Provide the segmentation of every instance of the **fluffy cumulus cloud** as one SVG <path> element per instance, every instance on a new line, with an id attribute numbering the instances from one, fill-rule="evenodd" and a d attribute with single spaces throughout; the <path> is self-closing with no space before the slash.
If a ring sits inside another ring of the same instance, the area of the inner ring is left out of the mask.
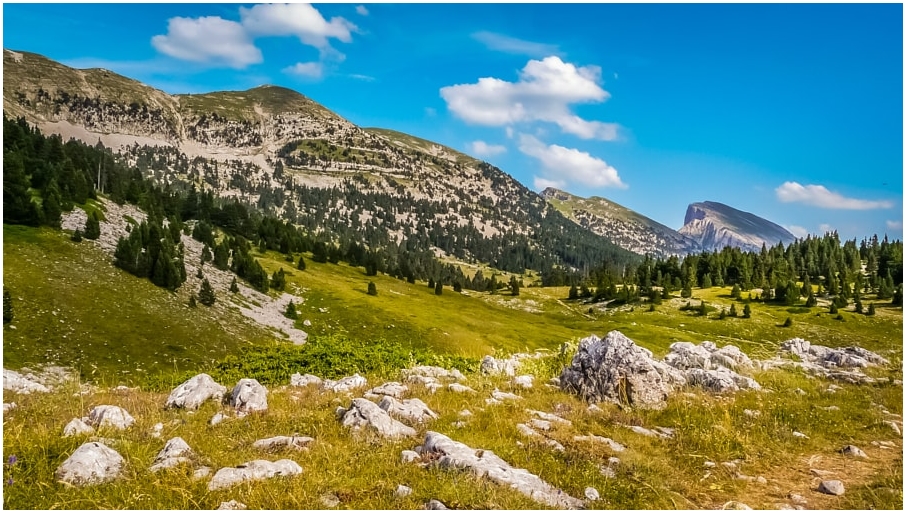
<path id="1" fill-rule="evenodd" d="M 319 62 L 308 62 L 304 63 L 298 63 L 292 66 L 287 67 L 282 70 L 285 73 L 298 76 L 314 78 L 320 78 L 323 73 L 323 65 Z"/>
<path id="2" fill-rule="evenodd" d="M 154 36 L 150 42 L 161 53 L 182 60 L 236 68 L 243 68 L 263 61 L 262 52 L 253 44 L 254 38 L 276 36 L 297 37 L 302 44 L 316 48 L 320 51 L 322 60 L 341 61 L 346 57 L 330 45 L 332 39 L 347 43 L 352 40 L 352 33 L 359 29 L 355 25 L 341 17 L 333 17 L 328 21 L 311 4 L 261 4 L 251 8 L 239 7 L 240 22 L 227 20 L 217 16 L 194 18 L 175 17 L 169 20 L 167 34 Z M 298 73 L 313 76 L 314 67 L 304 63 L 301 69 L 310 73 Z"/>
<path id="3" fill-rule="evenodd" d="M 194 19 L 190 18 L 177 17 L 169 19 L 167 35 L 155 35 L 150 42 L 161 53 L 183 60 L 202 63 L 210 63 L 237 68 L 243 68 L 249 65 L 262 62 L 263 58 L 260 50 L 255 47 L 242 25 L 234 21 L 225 20 L 219 17 L 203 17 Z"/>
<path id="4" fill-rule="evenodd" d="M 469 144 L 469 148 L 473 154 L 482 157 L 488 157 L 504 153 L 507 151 L 506 146 L 490 144 L 480 140 L 476 140 Z"/>
<path id="5" fill-rule="evenodd" d="M 616 169 L 602 160 L 592 156 L 586 152 L 557 145 L 547 145 L 532 135 L 520 134 L 519 139 L 519 150 L 523 153 L 537 159 L 548 174 L 548 178 L 542 179 L 552 183 L 572 182 L 594 187 L 604 187 L 627 188 L 620 178 Z M 535 184 L 539 184 L 539 179 L 535 178 Z"/>
<path id="6" fill-rule="evenodd" d="M 865 200 L 845 197 L 839 193 L 833 192 L 821 185 L 802 185 L 796 182 L 785 182 L 774 190 L 779 201 L 786 203 L 800 203 L 812 206 L 829 209 L 856 210 L 888 209 L 893 206 L 892 202 L 884 200 Z"/>
<path id="7" fill-rule="evenodd" d="M 534 185 L 536 190 L 541 191 L 548 188 L 563 189 L 567 183 L 561 180 L 552 180 L 541 177 L 536 176 L 534 179 Z"/>
<path id="8" fill-rule="evenodd" d="M 618 124 L 584 120 L 570 110 L 572 104 L 604 102 L 611 95 L 600 86 L 600 68 L 593 66 L 578 67 L 552 55 L 541 60 L 530 60 L 520 72 L 518 82 L 513 82 L 491 77 L 480 78 L 477 83 L 453 85 L 441 88 L 440 93 L 450 111 L 468 123 L 490 126 L 505 126 L 523 122 L 542 121 L 556 124 L 564 132 L 586 139 L 615 140 L 618 135 Z"/>
<path id="9" fill-rule="evenodd" d="M 555 45 L 534 42 L 515 38 L 504 35 L 486 31 L 481 31 L 472 34 L 472 38 L 482 43 L 489 49 L 506 53 L 525 55 L 533 57 L 540 57 L 560 54 L 559 48 Z"/>

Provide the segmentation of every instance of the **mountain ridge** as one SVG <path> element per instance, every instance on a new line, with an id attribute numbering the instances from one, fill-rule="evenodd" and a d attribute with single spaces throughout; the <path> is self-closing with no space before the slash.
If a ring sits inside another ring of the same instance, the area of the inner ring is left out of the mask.
<path id="1" fill-rule="evenodd" d="M 715 251 L 727 246 L 739 247 L 744 250 L 758 251 L 763 246 L 772 246 L 779 242 L 788 244 L 796 240 L 795 236 L 779 225 L 763 218 L 718 202 L 706 201 L 689 204 L 683 226 L 679 232 L 698 241 L 705 251 Z"/>

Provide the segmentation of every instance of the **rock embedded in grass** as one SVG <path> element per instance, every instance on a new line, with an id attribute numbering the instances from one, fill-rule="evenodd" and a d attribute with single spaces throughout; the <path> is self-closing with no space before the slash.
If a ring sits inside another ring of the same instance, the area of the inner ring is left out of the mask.
<path id="1" fill-rule="evenodd" d="M 235 467 L 227 467 L 219 469 L 208 485 L 208 490 L 212 491 L 233 486 L 246 481 L 262 480 L 277 477 L 286 477 L 301 474 L 302 468 L 295 462 L 287 458 L 273 462 L 265 460 L 254 460 Z"/>
<path id="2" fill-rule="evenodd" d="M 844 494 L 845 490 L 844 486 L 842 482 L 838 480 L 826 480 L 821 482 L 818 488 L 818 491 L 825 494 L 838 496 Z"/>
<path id="3" fill-rule="evenodd" d="M 675 368 L 683 370 L 692 369 L 698 369 L 709 370 L 723 367 L 734 370 L 742 368 L 751 368 L 753 364 L 750 358 L 735 346 L 729 344 L 718 349 L 714 342 L 706 341 L 698 345 L 688 342 L 676 342 L 670 345 L 669 351 L 664 359 L 665 363 Z"/>
<path id="4" fill-rule="evenodd" d="M 55 473 L 56 480 L 78 486 L 101 484 L 115 480 L 121 476 L 125 462 L 121 455 L 109 447 L 99 442 L 87 442 L 81 446 L 60 465 Z"/>
<path id="5" fill-rule="evenodd" d="M 403 450 L 401 453 L 401 463 L 409 463 L 414 462 L 420 460 L 421 456 L 417 452 L 410 450 Z"/>
<path id="6" fill-rule="evenodd" d="M 166 442 L 163 448 L 158 454 L 148 471 L 155 472 L 174 467 L 182 463 L 189 463 L 194 455 L 193 451 L 181 437 L 174 437 Z"/>
<path id="7" fill-rule="evenodd" d="M 389 382 L 373 388 L 365 392 L 365 397 L 370 398 L 379 398 L 383 396 L 389 396 L 397 399 L 401 399 L 408 393 L 409 389 L 407 386 L 397 382 Z"/>
<path id="8" fill-rule="evenodd" d="M 302 375 L 298 373 L 295 373 L 291 376 L 290 383 L 291 386 L 300 387 L 304 387 L 310 385 L 322 386 L 323 380 L 317 376 L 310 374 Z"/>
<path id="9" fill-rule="evenodd" d="M 379 407 L 384 410 L 392 416 L 399 417 L 411 422 L 422 423 L 439 418 L 438 414 L 433 411 L 422 401 L 416 398 L 399 401 L 389 396 L 384 396 L 382 400 L 378 403 Z"/>
<path id="10" fill-rule="evenodd" d="M 367 386 L 367 379 L 357 373 L 352 376 L 345 377 L 339 380 L 324 380 L 321 385 L 321 389 L 327 391 L 331 391 L 335 393 L 339 393 L 348 392 L 356 388 Z"/>
<path id="11" fill-rule="evenodd" d="M 525 389 L 531 389 L 533 386 L 533 376 L 529 375 L 522 375 L 514 377 L 513 382 L 513 386 Z"/>
<path id="12" fill-rule="evenodd" d="M 470 387 L 466 386 L 459 383 L 452 383 L 448 385 L 448 389 L 453 392 L 458 393 L 475 393 L 476 391 Z"/>
<path id="13" fill-rule="evenodd" d="M 63 433 L 63 437 L 69 437 L 84 434 L 90 434 L 95 432 L 94 428 L 87 424 L 83 419 L 73 418 L 64 428 Z"/>
<path id="14" fill-rule="evenodd" d="M 858 458 L 862 458 L 867 459 L 868 457 L 864 451 L 858 447 L 853 445 L 848 445 L 843 447 L 841 451 L 844 455 L 850 456 Z"/>
<path id="15" fill-rule="evenodd" d="M 448 510 L 445 504 L 435 499 L 432 499 L 425 505 L 424 509 L 429 510 Z"/>
<path id="16" fill-rule="evenodd" d="M 341 417 L 341 422 L 343 426 L 352 428 L 356 430 L 366 428 L 374 431 L 381 436 L 387 438 L 401 438 L 414 436 L 417 434 L 416 430 L 394 419 L 384 410 L 374 403 L 364 398 L 353 399 L 351 406 L 347 409 L 337 410 Z"/>
<path id="17" fill-rule="evenodd" d="M 253 443 L 253 447 L 260 450 L 273 451 L 288 448 L 295 450 L 307 450 L 309 445 L 314 442 L 314 438 L 301 436 L 276 436 L 274 437 L 259 440 Z"/>
<path id="18" fill-rule="evenodd" d="M 735 392 L 744 389 L 759 390 L 761 387 L 754 379 L 743 376 L 727 368 L 719 367 L 720 368 L 706 370 L 697 368 L 686 371 L 686 378 L 689 385 L 699 386 L 709 392 L 716 393 L 720 393 Z"/>
<path id="19" fill-rule="evenodd" d="M 19 394 L 42 393 L 50 392 L 50 389 L 44 385 L 21 374 L 13 370 L 3 369 L 3 388 Z"/>
<path id="20" fill-rule="evenodd" d="M 239 502 L 234 499 L 230 499 L 232 500 L 221 502 L 217 510 L 246 510 L 247 506 L 243 503 Z"/>
<path id="21" fill-rule="evenodd" d="M 409 496 L 412 492 L 412 488 L 399 484 L 394 493 L 395 498 L 403 498 Z"/>
<path id="22" fill-rule="evenodd" d="M 238 382 L 231 392 L 230 405 L 241 412 L 247 412 L 265 411 L 268 409 L 267 396 L 268 390 L 255 379 L 244 378 Z"/>
<path id="23" fill-rule="evenodd" d="M 134 424 L 135 420 L 126 410 L 118 406 L 112 405 L 100 405 L 93 408 L 89 413 L 87 423 L 96 429 L 107 427 L 120 430 L 126 429 Z"/>
<path id="24" fill-rule="evenodd" d="M 191 378 L 174 389 L 169 396 L 165 404 L 165 408 L 183 408 L 189 410 L 195 410 L 208 400 L 221 401 L 228 388 L 217 383 L 208 374 L 202 373 Z"/>

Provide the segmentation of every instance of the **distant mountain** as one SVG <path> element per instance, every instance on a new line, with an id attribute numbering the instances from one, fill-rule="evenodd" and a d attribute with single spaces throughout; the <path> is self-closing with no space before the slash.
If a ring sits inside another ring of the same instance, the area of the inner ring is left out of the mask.
<path id="1" fill-rule="evenodd" d="M 657 257 L 678 256 L 701 251 L 701 245 L 694 239 L 634 211 L 604 198 L 596 197 L 584 198 L 553 188 L 547 188 L 540 195 L 566 216 L 581 226 L 595 233 L 608 238 L 621 247 L 630 251 L 641 254 L 650 254 Z"/>
<path id="2" fill-rule="evenodd" d="M 763 245 L 770 247 L 781 241 L 786 246 L 797 238 L 779 225 L 753 214 L 739 210 L 718 202 L 706 201 L 689 205 L 685 216 L 684 225 L 678 232 L 691 238 L 700 244 L 704 251 L 717 251 L 726 246 L 738 247 L 744 250 L 759 251 Z"/>
<path id="3" fill-rule="evenodd" d="M 114 151 L 122 162 L 176 191 L 201 190 L 292 223 L 347 248 L 352 242 L 371 248 L 403 247 L 406 251 L 433 251 L 437 256 L 488 263 L 503 270 L 591 268 L 605 261 L 625 263 L 638 258 L 605 238 L 577 227 L 531 190 L 500 169 L 442 145 L 389 130 L 360 128 L 292 89 L 266 85 L 247 90 L 172 95 L 104 69 L 76 70 L 34 53 L 3 50 L 3 111 L 8 118 L 22 117 L 46 134 L 61 134 L 63 141 L 75 138 L 93 146 L 100 143 Z"/>

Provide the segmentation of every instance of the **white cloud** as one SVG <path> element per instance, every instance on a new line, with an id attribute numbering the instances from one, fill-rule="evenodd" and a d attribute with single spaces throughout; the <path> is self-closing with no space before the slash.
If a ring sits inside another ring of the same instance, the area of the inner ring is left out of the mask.
<path id="1" fill-rule="evenodd" d="M 214 16 L 193 19 L 180 17 L 171 18 L 168 22 L 168 31 L 166 35 L 155 35 L 150 42 L 160 52 L 178 59 L 204 63 L 205 62 L 220 64 L 235 68 L 244 68 L 249 65 L 262 62 L 263 58 L 260 50 L 254 46 L 244 29 L 239 23 Z"/>
<path id="2" fill-rule="evenodd" d="M 606 187 L 627 188 L 620 178 L 616 169 L 609 165 L 604 161 L 592 156 L 588 153 L 556 145 L 547 145 L 533 136 L 526 134 L 519 134 L 519 149 L 522 153 L 538 159 L 548 174 L 556 176 L 559 181 L 565 180 L 593 187 Z"/>
<path id="3" fill-rule="evenodd" d="M 361 74 L 350 74 L 349 77 L 354 79 L 363 81 L 368 82 L 372 82 L 376 80 L 376 78 L 372 76 Z"/>
<path id="4" fill-rule="evenodd" d="M 514 134 L 514 131 L 512 127 L 511 126 L 507 126 L 505 129 L 505 133 L 507 138 L 513 138 Z"/>
<path id="5" fill-rule="evenodd" d="M 355 25 L 341 17 L 333 17 L 329 22 L 321 15 L 319 11 L 309 4 L 260 4 L 248 9 L 241 6 L 240 11 L 243 26 L 251 34 L 257 36 L 296 36 L 304 44 L 324 50 L 330 47 L 329 39 L 334 38 L 344 42 L 351 42 L 351 32 L 358 30 Z"/>
<path id="6" fill-rule="evenodd" d="M 554 55 L 562 55 L 558 47 L 559 46 L 518 39 L 504 35 L 486 31 L 483 31 L 472 34 L 472 38 L 482 43 L 489 49 L 513 54 L 526 55 L 533 57 L 542 57 Z"/>
<path id="7" fill-rule="evenodd" d="M 504 153 L 508 150 L 504 145 L 493 145 L 480 140 L 477 140 L 470 143 L 469 146 L 471 152 L 478 156 L 484 157 L 488 157 Z"/>
<path id="8" fill-rule="evenodd" d="M 552 56 L 541 60 L 530 60 L 521 71 L 517 83 L 490 77 L 480 78 L 476 84 L 462 84 L 443 87 L 440 92 L 448 107 L 454 114 L 469 123 L 492 126 L 504 126 L 522 122 L 543 121 L 556 124 L 565 132 L 587 139 L 615 140 L 618 135 L 618 124 L 584 120 L 571 112 L 569 105 L 579 103 L 601 103 L 611 96 L 600 85 L 600 68 L 593 66 L 578 67 L 570 63 L 563 62 L 559 57 Z"/>
<path id="9" fill-rule="evenodd" d="M 786 229 L 797 238 L 804 238 L 810 234 L 807 229 L 803 227 L 796 225 L 785 225 L 784 228 Z"/>
<path id="10" fill-rule="evenodd" d="M 323 71 L 323 66 L 321 62 L 308 62 L 304 63 L 298 63 L 283 69 L 282 72 L 289 74 L 314 78 L 321 78 Z"/>
<path id="11" fill-rule="evenodd" d="M 884 209 L 893 207 L 892 202 L 884 200 L 865 200 L 845 197 L 838 193 L 830 191 L 822 185 L 802 185 L 796 182 L 786 182 L 775 189 L 777 198 L 782 202 L 787 203 L 796 202 L 827 209 L 860 210 Z"/>
<path id="12" fill-rule="evenodd" d="M 563 189 L 566 185 L 564 181 L 560 180 L 551 180 L 540 177 L 534 176 L 534 185 L 536 190 L 541 191 L 545 189 L 550 188 Z"/>
<path id="13" fill-rule="evenodd" d="M 356 12 L 360 15 L 364 16 L 368 16 L 369 12 L 367 8 L 363 5 L 360 5 L 356 7 Z"/>
<path id="14" fill-rule="evenodd" d="M 832 232 L 835 230 L 832 225 L 825 223 L 823 223 L 819 225 L 819 231 L 823 236 L 823 234 Z"/>
<path id="15" fill-rule="evenodd" d="M 436 116 L 437 112 L 435 108 L 429 107 L 425 107 L 425 113 L 427 116 L 432 117 Z"/>
<path id="16" fill-rule="evenodd" d="M 903 226 L 903 225 L 902 221 L 887 220 L 886 223 L 886 227 L 891 230 L 902 230 Z"/>

